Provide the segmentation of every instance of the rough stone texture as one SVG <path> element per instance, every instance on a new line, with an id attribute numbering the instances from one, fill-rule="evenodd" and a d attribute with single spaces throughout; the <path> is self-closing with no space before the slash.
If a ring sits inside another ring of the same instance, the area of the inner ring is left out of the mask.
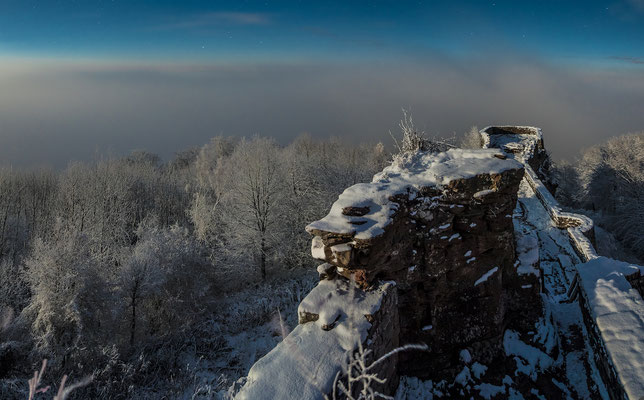
<path id="1" fill-rule="evenodd" d="M 633 395 L 628 393 L 633 391 L 633 361 L 629 359 L 629 352 L 620 347 L 631 346 L 636 355 L 641 347 L 636 340 L 627 339 L 628 334 L 642 331 L 636 325 L 638 311 L 633 309 L 619 310 L 623 305 L 613 304 L 609 298 L 601 298 L 600 303 L 607 307 L 608 315 L 595 316 L 588 296 L 594 297 L 595 282 L 587 283 L 585 288 L 580 282 L 584 279 L 579 276 L 587 272 L 587 263 L 579 266 L 568 293 L 570 300 L 578 299 L 590 344 L 593 349 L 594 360 L 611 399 L 639 398 L 642 394 Z M 581 260 L 587 262 L 598 262 L 598 256 L 595 250 L 595 238 L 592 219 L 582 215 L 563 212 L 551 193 L 555 188 L 547 179 L 549 161 L 543 145 L 543 138 L 540 128 L 530 127 L 495 126 L 485 128 L 480 132 L 485 148 L 501 148 L 509 155 L 524 163 L 526 167 L 526 180 L 550 216 L 554 225 L 567 231 L 571 243 Z M 639 295 L 643 295 L 644 278 L 639 270 L 623 277 Z M 607 271 L 611 280 L 619 279 L 616 272 Z M 527 309 L 518 313 L 531 311 Z M 625 314 L 621 319 L 620 312 Z M 634 326 L 626 326 L 627 322 Z"/>
<path id="2" fill-rule="evenodd" d="M 322 399 L 331 395 L 332 387 L 336 374 L 342 373 L 349 352 L 357 352 L 360 342 L 364 348 L 371 351 L 368 364 L 399 346 L 399 324 L 397 292 L 393 283 L 389 282 L 376 283 L 371 291 L 365 292 L 358 288 L 351 288 L 349 282 L 341 277 L 321 282 L 301 303 L 299 313 L 300 324 L 277 346 L 252 367 L 245 383 L 235 398 L 252 400 L 261 399 L 303 400 Z M 397 357 L 396 354 L 369 371 L 385 379 L 385 384 L 373 386 L 383 393 L 392 394 L 398 386 Z M 331 318 L 332 324 L 322 323 Z"/>
<path id="3" fill-rule="evenodd" d="M 355 280 L 357 284 L 366 289 L 379 279 L 395 281 L 398 289 L 401 337 L 404 343 L 426 343 L 432 348 L 430 353 L 401 353 L 400 373 L 422 377 L 435 376 L 437 371 L 447 371 L 458 364 L 459 351 L 467 347 L 477 348 L 477 356 L 483 361 L 493 360 L 500 353 L 507 303 L 520 303 L 522 300 L 509 299 L 522 294 L 521 286 L 526 284 L 516 276 L 514 234 L 512 214 L 516 204 L 518 187 L 523 175 L 523 169 L 517 166 L 496 174 L 481 174 L 465 179 L 455 179 L 444 185 L 421 187 L 414 196 L 404 192 L 390 199 L 399 205 L 383 233 L 367 240 L 356 239 L 347 234 L 316 230 L 312 231 L 324 245 L 324 255 L 328 263 L 336 266 L 339 274 Z M 487 273 L 488 279 L 481 281 Z"/>
<path id="4" fill-rule="evenodd" d="M 557 184 L 549 179 L 549 170 L 551 166 L 551 162 L 548 154 L 544 146 L 543 136 L 540 129 L 536 127 L 524 126 L 489 126 L 481 131 L 487 135 L 487 147 L 492 148 L 499 148 L 507 152 L 524 158 L 523 161 L 529 165 L 536 172 L 540 179 L 546 186 L 551 193 L 555 192 Z"/>
<path id="5" fill-rule="evenodd" d="M 550 159 L 543 143 L 543 135 L 540 128 L 525 126 L 489 126 L 479 132 L 481 136 L 484 148 L 498 148 L 515 159 L 525 164 L 526 169 L 525 174 L 526 179 L 543 205 L 548 211 L 556 225 L 560 228 L 568 230 L 571 242 L 580 257 L 586 262 L 596 256 L 594 225 L 592 220 L 586 216 L 562 211 L 552 194 L 556 188 L 556 183 L 549 180 Z"/>
<path id="6" fill-rule="evenodd" d="M 611 399 L 622 399 L 626 398 L 625 394 L 619 382 L 618 376 L 613 365 L 610 361 L 605 349 L 602 339 L 588 306 L 585 296 L 578 296 L 584 324 L 589 335 L 589 339 L 593 352 L 593 356 L 609 395 Z"/>
<path id="7" fill-rule="evenodd" d="M 590 341 L 599 371 L 606 385 L 611 399 L 639 399 L 644 397 L 644 358 L 640 355 L 644 345 L 642 338 L 644 323 L 644 302 L 637 287 L 632 287 L 632 282 L 639 282 L 644 267 L 603 257 L 599 257 L 586 263 L 577 266 L 577 280 L 579 284 L 579 300 L 584 322 L 590 337 Z"/>
<path id="8" fill-rule="evenodd" d="M 367 332 L 360 340 L 365 347 L 373 351 L 371 361 L 402 344 L 424 342 L 431 346 L 431 353 L 401 353 L 380 364 L 377 373 L 388 381 L 381 391 L 392 394 L 398 382 L 398 373 L 432 378 L 453 377 L 460 367 L 459 352 L 468 348 L 474 360 L 490 366 L 487 375 L 504 376 L 517 366 L 501 351 L 505 329 L 534 337 L 535 320 L 544 317 L 541 302 L 542 281 L 539 260 L 531 251 L 539 248 L 537 234 L 513 225 L 512 215 L 517 199 L 517 189 L 525 170 L 520 166 L 473 174 L 470 169 L 459 179 L 434 180 L 435 184 L 396 187 L 396 192 L 383 202 L 383 193 L 391 193 L 388 179 L 360 186 L 354 195 L 366 188 L 369 198 L 362 202 L 358 195 L 334 204 L 337 212 L 332 219 L 306 230 L 313 234 L 312 257 L 327 261 L 317 268 L 322 282 L 341 282 L 346 286 L 348 277 L 362 289 L 355 289 L 364 295 L 382 290 L 385 279 L 396 282 L 385 291 L 377 311 L 348 318 L 315 310 L 308 305 L 299 310 L 300 324 L 286 340 L 254 366 L 242 393 L 261 393 L 264 398 L 321 398 L 322 394 L 328 394 L 332 379 L 341 368 L 342 355 L 357 348 L 343 346 L 349 320 L 369 325 Z M 532 127 L 505 127 L 487 127 L 481 133 L 485 147 L 500 147 L 505 153 L 486 150 L 488 159 L 472 158 L 484 162 L 494 159 L 525 163 L 526 180 L 558 228 L 566 229 L 575 249 L 583 261 L 594 258 L 592 221 L 582 216 L 562 212 L 541 181 L 547 159 L 540 129 Z M 619 380 L 613 364 L 609 362 L 596 322 L 587 310 L 587 299 L 581 294 L 580 299 L 584 319 L 601 373 L 613 398 L 620 398 Z M 562 397 L 561 389 L 552 383 L 551 376 L 560 372 L 556 368 L 534 380 L 516 378 L 527 394 L 536 383 L 548 399 Z M 643 274 L 632 274 L 626 278 L 641 295 L 644 284 Z M 557 360 L 558 345 L 551 349 L 529 342 Z M 311 370 L 302 366 L 315 366 L 316 378 L 287 371 Z M 370 229 L 368 234 L 356 235 L 360 227 Z M 384 219 L 373 219 L 374 214 L 389 217 L 380 225 Z M 347 297 L 347 304 L 355 301 L 355 297 Z M 342 227 L 335 231 L 322 226 Z M 524 273 L 526 268 L 536 273 Z"/>
<path id="9" fill-rule="evenodd" d="M 644 299 L 644 274 L 643 274 L 638 271 L 638 272 L 628 276 L 626 276 L 627 281 L 628 280 L 632 287 L 636 289 Z"/>
<path id="10" fill-rule="evenodd" d="M 398 297 L 397 292 L 394 288 L 390 294 L 384 297 L 379 311 L 373 315 L 365 316 L 372 324 L 365 344 L 365 348 L 369 349 L 374 353 L 367 359 L 372 362 L 400 346 L 400 322 L 398 310 Z M 399 379 L 398 366 L 398 355 L 397 354 L 388 358 L 374 369 L 379 378 L 386 378 L 385 383 L 381 385 L 375 384 L 374 389 L 385 394 L 393 394 L 398 386 Z"/>

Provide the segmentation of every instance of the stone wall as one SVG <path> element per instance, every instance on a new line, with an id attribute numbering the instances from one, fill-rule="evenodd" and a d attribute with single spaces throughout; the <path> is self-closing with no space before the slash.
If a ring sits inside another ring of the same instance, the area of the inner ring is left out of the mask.
<path id="1" fill-rule="evenodd" d="M 372 182 L 351 186 L 339 197 L 326 217 L 306 227 L 312 237 L 312 256 L 325 262 L 318 267 L 321 282 L 302 302 L 298 310 L 300 324 L 274 349 L 255 364 L 237 398 L 321 399 L 331 394 L 335 381 L 344 379 L 342 372 L 348 356 L 362 348 L 370 351 L 369 363 L 401 345 L 412 343 L 427 343 L 430 351 L 403 352 L 392 356 L 372 371 L 386 381 L 375 389 L 391 395 L 397 386 L 399 374 L 437 379 L 453 377 L 460 367 L 459 354 L 465 348 L 483 365 L 503 361 L 502 342 L 505 328 L 528 332 L 542 315 L 538 258 L 531 255 L 537 240 L 533 232 L 515 231 L 512 220 L 520 181 L 525 178 L 556 226 L 565 230 L 580 258 L 585 261 L 596 260 L 592 220 L 584 216 L 563 212 L 542 180 L 548 161 L 540 128 L 501 126 L 484 128 L 480 133 L 485 150 L 472 151 L 454 150 L 437 154 L 407 154 L 375 176 Z M 569 293 L 578 295 L 598 366 L 612 398 L 622 398 L 630 390 L 624 377 L 628 370 L 605 344 L 613 345 L 599 326 L 578 273 Z M 641 272 L 625 274 L 624 278 L 641 296 L 644 282 Z"/>
<path id="2" fill-rule="evenodd" d="M 507 154 L 524 163 L 526 179 L 536 196 L 549 214 L 554 225 L 566 231 L 573 247 L 584 264 L 578 265 L 576 275 L 569 289 L 569 301 L 578 299 L 586 329 L 589 335 L 594 358 L 611 399 L 621 399 L 630 398 L 639 400 L 644 393 L 644 382 L 640 379 L 644 371 L 644 361 L 633 360 L 633 355 L 640 355 L 644 333 L 644 303 L 642 299 L 644 282 L 640 267 L 628 266 L 624 263 L 599 257 L 595 249 L 594 221 L 583 215 L 564 212 L 551 194 L 552 187 L 546 187 L 544 176 L 540 172 L 546 171 L 542 163 L 547 162 L 541 129 L 533 127 L 492 126 L 480 131 L 484 148 L 500 148 Z M 598 302 L 594 275 L 599 269 L 605 282 L 623 281 L 611 291 L 612 295 L 604 297 Z M 605 306 L 611 311 L 606 313 L 596 310 Z M 598 269 L 596 263 L 600 263 L 605 266 Z M 587 270 L 591 264 L 596 271 Z M 639 295 L 632 294 L 632 289 L 636 290 Z M 607 317 L 610 321 L 599 322 Z M 619 318 L 619 314 L 623 314 L 626 318 Z M 624 293 L 617 295 L 622 289 Z"/>
<path id="3" fill-rule="evenodd" d="M 539 178 L 546 186 L 549 190 L 554 192 L 556 188 L 556 184 L 549 179 L 550 159 L 544 145 L 543 135 L 540 128 L 528 126 L 489 126 L 480 131 L 484 148 L 498 148 L 506 152 L 514 154 L 517 159 L 530 166 L 536 173 Z"/>
<path id="4" fill-rule="evenodd" d="M 562 229 L 566 229 L 571 242 L 579 257 L 584 261 L 588 261 L 596 257 L 594 225 L 592 219 L 582 215 L 563 211 L 551 193 L 555 189 L 554 185 L 548 185 L 547 173 L 549 168 L 549 158 L 543 144 L 543 135 L 541 129 L 536 127 L 516 126 L 489 126 L 480 131 L 484 148 L 497 148 L 525 164 L 525 178 L 546 210 L 547 210 L 556 226 Z"/>
<path id="5" fill-rule="evenodd" d="M 639 287 L 644 267 L 603 257 L 598 257 L 588 262 L 577 266 L 578 296 L 584 323 L 589 336 L 594 358 L 611 399 L 644 399 L 644 353 L 644 301 Z"/>
<path id="6" fill-rule="evenodd" d="M 463 175 L 452 176 L 450 171 L 441 170 L 441 179 L 428 179 L 432 184 L 422 184 L 427 178 L 400 174 L 395 166 L 384 172 L 388 183 L 397 182 L 391 178 L 403 176 L 408 185 L 396 185 L 397 189 L 387 199 L 393 206 L 376 201 L 365 201 L 371 194 L 383 191 L 378 175 L 370 187 L 361 187 L 365 197 L 351 196 L 353 202 L 340 198 L 341 207 L 334 207 L 324 220 L 312 224 L 306 229 L 314 236 L 312 250 L 314 256 L 327 262 L 326 270 L 353 280 L 361 287 L 368 290 L 372 283 L 381 280 L 395 281 L 398 289 L 401 343 L 426 343 L 432 348 L 430 352 L 401 353 L 400 374 L 435 378 L 439 373 L 454 375 L 459 364 L 459 352 L 467 347 L 472 348 L 481 362 L 489 362 L 500 354 L 507 313 L 511 306 L 538 300 L 539 284 L 534 284 L 527 290 L 526 278 L 517 276 L 515 265 L 515 246 L 512 214 L 516 204 L 518 187 L 524 172 L 521 164 L 507 158 L 497 151 L 481 150 L 467 153 L 453 159 L 454 170 L 469 171 Z M 392 208 L 387 221 L 376 234 L 362 235 L 361 227 L 376 222 L 369 219 L 386 207 Z M 424 154 L 403 167 L 407 171 L 421 170 L 420 166 L 431 166 L 433 155 Z"/>
<path id="7" fill-rule="evenodd" d="M 602 379 L 608 392 L 610 399 L 617 400 L 627 398 L 619 382 L 618 375 L 607 353 L 600 333 L 590 310 L 585 294 L 583 292 L 579 297 L 579 301 L 585 327 L 588 334 L 590 343 L 593 350 L 592 354 Z"/>

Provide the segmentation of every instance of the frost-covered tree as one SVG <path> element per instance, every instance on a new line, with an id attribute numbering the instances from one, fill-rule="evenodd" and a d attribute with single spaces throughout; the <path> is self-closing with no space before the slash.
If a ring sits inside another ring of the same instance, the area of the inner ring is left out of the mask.
<path id="1" fill-rule="evenodd" d="M 285 184 L 284 166 L 280 156 L 282 151 L 272 139 L 255 137 L 249 140 L 243 138 L 233 152 L 222 164 L 222 172 L 225 179 L 222 201 L 226 211 L 223 214 L 229 246 L 228 250 L 237 257 L 251 257 L 255 260 L 262 279 L 266 279 L 267 260 L 279 250 L 280 242 L 280 232 L 285 211 L 283 207 Z"/>
<path id="2" fill-rule="evenodd" d="M 0 258 L 9 258 L 14 263 L 26 246 L 29 239 L 29 229 L 25 215 L 25 199 L 27 183 L 24 178 L 24 174 L 8 169 L 2 169 L 0 172 Z"/>
<path id="3" fill-rule="evenodd" d="M 28 293 L 25 283 L 20 272 L 23 267 L 23 259 L 29 252 L 31 243 L 36 236 L 46 236 L 50 234 L 53 224 L 57 186 L 56 176 L 51 172 L 46 170 L 20 171 L 9 169 L 0 169 L 0 302 L 20 310 L 27 299 Z"/>
<path id="4" fill-rule="evenodd" d="M 284 263 L 292 267 L 308 265 L 312 262 L 310 255 L 310 237 L 304 233 L 304 227 L 310 222 L 321 218 L 328 212 L 328 208 L 343 190 L 356 183 L 370 181 L 375 173 L 380 170 L 389 162 L 390 158 L 382 143 L 374 145 L 353 145 L 337 139 L 325 140 L 315 140 L 308 133 L 298 137 L 281 152 L 285 170 L 285 199 L 283 204 L 286 211 L 284 216 L 285 230 L 280 231 L 285 235 L 282 242 L 289 246 L 282 246 Z"/>
<path id="5" fill-rule="evenodd" d="M 127 326 L 129 344 L 134 345 L 140 331 L 150 336 L 160 336 L 171 333 L 191 322 L 199 307 L 199 303 L 212 285 L 212 275 L 203 250 L 186 229 L 175 225 L 168 228 L 161 228 L 148 224 L 142 224 L 137 231 L 138 240 L 131 253 L 122 264 L 118 272 L 117 289 L 124 306 L 123 311 Z"/>
<path id="6" fill-rule="evenodd" d="M 272 139 L 256 138 L 241 141 L 218 137 L 200 149 L 180 153 L 167 164 L 151 153 L 137 152 L 120 159 L 102 159 L 92 162 L 72 163 L 62 172 L 0 170 L 0 309 L 5 304 L 14 309 L 19 323 L 11 326 L 11 338 L 20 337 L 16 349 L 34 349 L 19 362 L 18 369 L 29 370 L 32 362 L 47 356 L 55 373 L 76 373 L 79 368 L 96 371 L 96 397 L 103 398 L 150 385 L 156 387 L 155 369 L 174 364 L 178 353 L 166 350 L 168 343 L 178 348 L 188 340 L 201 340 L 192 336 L 216 317 L 221 293 L 230 293 L 249 280 L 243 274 L 252 273 L 265 277 L 273 265 L 291 269 L 311 267 L 310 240 L 304 225 L 325 215 L 330 205 L 347 186 L 367 181 L 391 159 L 383 145 L 357 145 L 337 139 L 317 140 L 305 134 L 286 147 L 278 146 Z M 295 303 L 305 290 L 302 281 L 296 279 L 293 287 L 274 282 L 262 286 L 260 294 L 250 292 L 239 305 L 249 325 L 260 323 L 278 305 Z M 275 303 L 264 300 L 282 291 Z M 248 313 L 246 303 L 256 303 Z"/>
<path id="7" fill-rule="evenodd" d="M 29 299 L 29 290 L 25 281 L 24 272 L 24 265 L 21 263 L 15 263 L 8 259 L 0 259 L 0 308 L 4 307 L 8 307 L 15 310 L 22 310 Z"/>
<path id="8" fill-rule="evenodd" d="M 557 200 L 563 204 L 573 207 L 579 207 L 583 189 L 579 179 L 579 174 L 574 164 L 564 161 L 559 161 L 553 165 L 553 173 L 555 180 L 559 183 L 555 193 Z"/>
<path id="9" fill-rule="evenodd" d="M 211 250 L 211 259 L 217 259 L 214 249 L 221 244 L 223 232 L 222 211 L 220 206 L 225 190 L 225 181 L 222 171 L 222 164 L 232 153 L 236 144 L 236 140 L 232 138 L 225 138 L 220 136 L 214 138 L 199 150 L 195 160 L 195 180 L 196 187 L 189 213 L 197 238 L 207 244 Z"/>
<path id="10" fill-rule="evenodd" d="M 477 149 L 481 148 L 482 144 L 482 140 L 477 126 L 472 126 L 463 136 L 459 142 L 459 147 L 466 149 Z"/>
<path id="11" fill-rule="evenodd" d="M 576 199 L 568 204 L 575 206 L 579 206 L 595 211 L 597 222 L 611 231 L 640 258 L 644 257 L 644 239 L 641 233 L 644 228 L 644 155 L 644 132 L 616 137 L 603 144 L 586 149 L 575 165 L 575 173 L 563 174 L 559 168 L 561 188 L 559 196 L 564 201 L 569 198 Z"/>
<path id="12" fill-rule="evenodd" d="M 31 299 L 26 311 L 32 321 L 31 328 L 32 337 L 39 352 L 64 363 L 69 356 L 76 354 L 82 349 L 91 349 L 100 340 L 102 335 L 110 326 L 109 297 L 103 273 L 90 251 L 89 241 L 85 235 L 62 232 L 58 237 L 47 242 L 39 239 L 35 240 L 32 256 L 26 260 L 25 274 L 32 294 Z"/>

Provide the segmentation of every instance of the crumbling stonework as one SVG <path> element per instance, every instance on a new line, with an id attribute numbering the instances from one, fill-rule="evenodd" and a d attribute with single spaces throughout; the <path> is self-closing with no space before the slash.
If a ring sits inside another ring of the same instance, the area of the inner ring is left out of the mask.
<path id="1" fill-rule="evenodd" d="M 312 235 L 312 256 L 325 262 L 318 267 L 321 283 L 301 302 L 298 312 L 300 325 L 278 346 L 255 364 L 237 398 L 320 399 L 331 393 L 335 377 L 341 378 L 347 355 L 356 354 L 360 346 L 372 352 L 367 363 L 406 343 L 427 343 L 431 351 L 400 352 L 370 371 L 387 380 L 375 389 L 386 394 L 393 394 L 400 374 L 432 379 L 447 398 L 482 395 L 484 390 L 512 385 L 520 394 L 560 398 L 571 392 L 554 378 L 567 372 L 570 359 L 590 376 L 602 375 L 610 396 L 617 398 L 638 393 L 633 372 L 643 364 L 634 365 L 628 343 L 642 340 L 637 336 L 622 346 L 619 340 L 626 332 L 641 332 L 625 322 L 602 324 L 602 318 L 613 318 L 617 313 L 597 312 L 602 304 L 589 296 L 598 288 L 581 275 L 588 269 L 581 265 L 573 282 L 556 280 L 551 260 L 558 256 L 557 251 L 544 246 L 539 229 L 565 231 L 571 243 L 567 255 L 577 254 L 582 261 L 595 260 L 592 219 L 562 211 L 541 180 L 548 159 L 538 127 L 488 127 L 480 132 L 484 147 L 497 147 L 483 150 L 453 150 L 436 154 L 418 153 L 405 155 L 374 177 L 371 183 L 358 184 L 344 190 L 326 217 L 309 225 L 306 230 Z M 552 310 L 542 304 L 543 288 L 547 286 L 550 299 L 564 297 L 569 282 L 567 305 L 579 296 L 584 322 L 591 338 L 584 349 L 584 341 L 574 342 L 573 323 L 558 340 Z M 616 287 L 628 289 L 628 296 L 616 296 L 610 304 L 624 304 L 624 316 L 630 316 L 633 309 L 641 310 L 642 276 L 641 272 L 625 274 Z M 592 346 L 599 374 L 560 352 L 584 351 Z M 470 375 L 483 368 L 486 383 L 476 386 Z M 521 202 L 517 203 L 517 190 L 522 179 Z M 627 308 L 625 299 L 640 305 Z M 617 282 L 614 275 L 603 282 Z M 579 282 L 591 283 L 590 289 Z"/>
<path id="2" fill-rule="evenodd" d="M 312 224 L 306 229 L 314 235 L 312 253 L 336 268 L 335 272 L 353 280 L 366 290 L 377 280 L 391 280 L 397 283 L 401 332 L 404 343 L 426 343 L 432 348 L 430 353 L 402 353 L 399 368 L 402 374 L 426 377 L 458 364 L 459 352 L 466 347 L 476 348 L 481 361 L 490 362 L 500 351 L 508 304 L 525 302 L 515 297 L 524 294 L 525 281 L 518 277 L 515 264 L 515 246 L 512 214 L 516 204 L 518 186 L 523 176 L 522 164 L 493 151 L 482 151 L 464 156 L 463 168 L 472 167 L 468 159 L 484 154 L 497 165 L 503 165 L 496 172 L 483 162 L 475 161 L 481 170 L 473 169 L 465 176 L 444 176 L 440 184 L 408 186 L 388 199 L 396 205 L 389 221 L 377 235 L 359 238 L 355 231 L 323 229 L 330 224 Z M 374 210 L 359 201 L 355 204 L 343 205 L 342 213 L 351 225 L 358 218 L 365 220 Z M 530 293 L 538 293 L 540 287 L 536 283 Z M 326 275 L 331 268 L 325 267 Z"/>
<path id="3" fill-rule="evenodd" d="M 484 148 L 498 148 L 507 154 L 524 163 L 526 180 L 550 215 L 557 227 L 567 230 L 572 244 L 581 259 L 587 261 L 597 256 L 595 249 L 596 245 L 593 221 L 584 215 L 564 212 L 552 195 L 556 188 L 556 184 L 549 179 L 550 160 L 543 143 L 543 135 L 540 128 L 523 126 L 489 126 L 480 131 Z"/>
<path id="4" fill-rule="evenodd" d="M 598 257 L 586 263 L 577 266 L 578 298 L 593 352 L 594 358 L 611 399 L 641 399 L 644 395 L 644 365 L 641 353 L 644 343 L 642 333 L 644 329 L 644 301 L 638 286 L 644 267 L 603 257 Z"/>
<path id="5" fill-rule="evenodd" d="M 552 194 L 556 188 L 556 182 L 550 180 L 550 176 L 551 160 L 544 146 L 543 136 L 541 132 L 540 128 L 528 126 L 490 126 L 485 128 L 481 131 L 483 140 L 484 147 L 491 148 L 498 148 L 507 152 L 514 154 L 516 158 L 530 166 L 536 173 L 539 178 L 545 185 Z"/>

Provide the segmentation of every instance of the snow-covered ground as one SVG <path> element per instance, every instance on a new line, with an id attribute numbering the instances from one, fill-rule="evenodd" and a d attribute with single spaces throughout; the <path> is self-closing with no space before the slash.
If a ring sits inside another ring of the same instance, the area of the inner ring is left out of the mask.
<path id="1" fill-rule="evenodd" d="M 178 398 L 187 399 L 231 399 L 242 384 L 238 380 L 246 376 L 255 362 L 275 348 L 297 323 L 297 307 L 303 299 L 316 283 L 317 275 L 314 271 L 301 271 L 288 279 L 278 280 L 256 287 L 250 287 L 225 296 L 216 302 L 221 311 L 203 328 L 198 341 L 194 346 L 185 349 L 181 363 L 193 376 L 193 382 L 184 386 L 185 390 Z"/>
<path id="2" fill-rule="evenodd" d="M 472 396 L 485 399 L 540 399 L 551 398 L 539 387 L 545 376 L 549 378 L 549 383 L 559 390 L 561 398 L 576 399 L 603 398 L 608 400 L 608 394 L 593 360 L 592 352 L 578 302 L 567 303 L 567 290 L 575 272 L 574 265 L 581 262 L 570 244 L 566 231 L 555 227 L 548 213 L 524 179 L 519 190 L 519 200 L 514 215 L 515 230 L 538 246 L 538 257 L 544 278 L 544 292 L 542 296 L 546 316 L 539 322 L 530 336 L 521 338 L 518 333 L 510 330 L 505 332 L 503 344 L 506 356 L 516 361 L 516 372 L 505 376 L 501 382 L 492 382 L 484 375 L 491 366 L 465 364 L 463 370 L 453 382 L 442 382 L 423 381 L 410 377 L 403 377 L 395 399 L 431 399 L 452 397 L 456 394 L 468 398 Z M 537 257 L 537 252 L 524 250 L 518 254 L 526 260 Z M 518 385 L 518 381 L 527 377 L 534 383 L 530 385 Z M 555 356 L 547 354 L 558 343 L 560 352 Z M 550 371 L 557 371 L 556 378 Z M 531 344 L 538 344 L 539 349 Z"/>
<path id="3" fill-rule="evenodd" d="M 513 216 L 516 230 L 526 243 L 519 243 L 526 249 L 518 249 L 521 262 L 517 264 L 523 273 L 540 273 L 530 268 L 535 259 L 539 259 L 544 281 L 544 292 L 543 297 L 546 317 L 539 322 L 529 336 L 523 337 L 511 330 L 506 331 L 503 344 L 507 357 L 516 362 L 516 371 L 509 372 L 502 380 L 486 378 L 486 374 L 495 367 L 471 362 L 471 357 L 461 357 L 464 363 L 462 370 L 453 382 L 422 381 L 412 377 L 402 377 L 396 399 L 420 399 L 453 398 L 453 394 L 486 399 L 541 399 L 552 398 L 552 387 L 559 391 L 562 398 L 577 399 L 598 398 L 607 399 L 608 395 L 594 362 L 578 302 L 566 303 L 566 294 L 575 272 L 575 267 L 580 261 L 571 245 L 566 231 L 556 227 L 548 213 L 527 183 L 523 180 L 519 192 L 519 200 Z M 208 361 L 192 361 L 199 364 L 195 374 L 195 381 L 199 394 L 195 398 L 217 398 L 226 399 L 239 388 L 238 384 L 226 389 L 239 377 L 245 376 L 253 363 L 280 342 L 279 323 L 271 321 L 235 333 L 221 332 L 226 344 L 217 357 Z M 294 319 L 298 302 L 294 302 L 282 312 L 288 326 L 293 326 L 297 323 Z M 540 388 L 545 378 L 551 388 L 549 393 Z M 548 354 L 558 344 L 560 353 Z M 188 392 L 186 398 L 194 397 Z"/>
<path id="4" fill-rule="evenodd" d="M 366 292 L 356 289 L 351 282 L 336 280 L 321 280 L 301 303 L 298 309 L 299 317 L 311 322 L 296 326 L 288 336 L 250 369 L 246 382 L 235 398 L 240 400 L 269 399 L 310 399 L 321 398 L 324 393 L 332 393 L 335 376 L 345 365 L 347 354 L 358 350 L 359 344 L 364 342 L 372 325 L 366 316 L 376 315 L 385 297 L 396 290 L 394 282 L 384 282 L 374 289 Z"/>

